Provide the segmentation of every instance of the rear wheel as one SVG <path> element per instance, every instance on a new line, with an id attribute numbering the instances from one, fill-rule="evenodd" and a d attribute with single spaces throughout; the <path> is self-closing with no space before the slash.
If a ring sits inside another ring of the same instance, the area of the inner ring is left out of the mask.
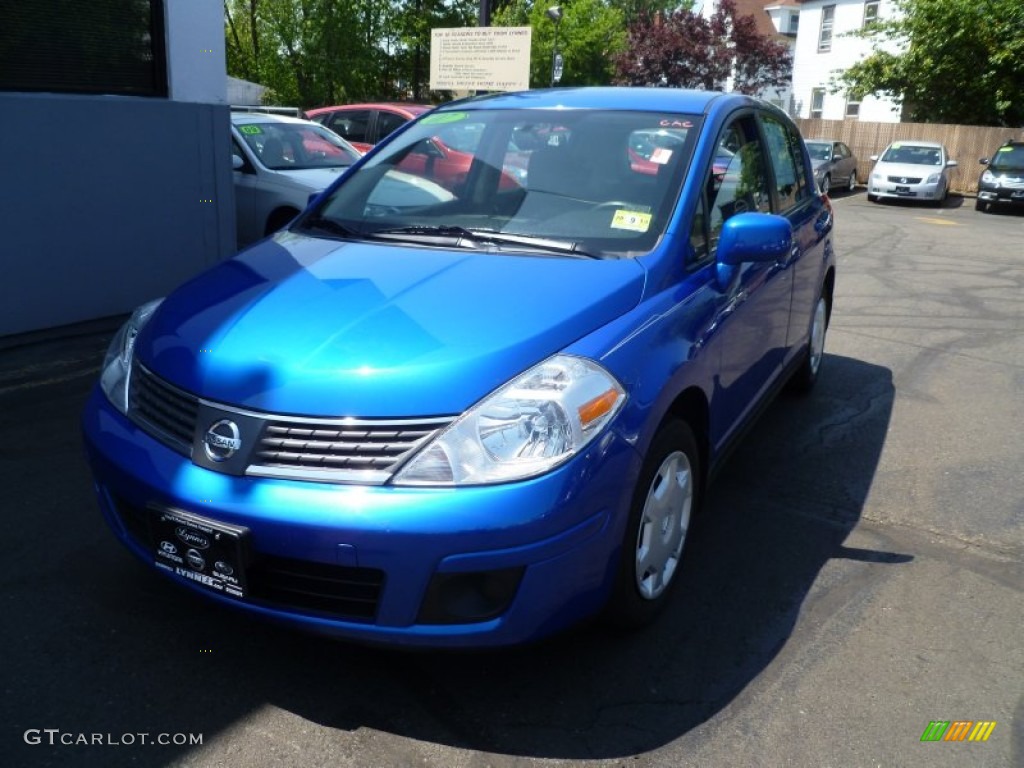
<path id="1" fill-rule="evenodd" d="M 641 626 L 655 617 L 664 607 L 675 584 L 686 539 L 700 502 L 700 465 L 696 439 L 690 426 L 681 420 L 673 420 L 663 425 L 653 439 L 642 466 L 624 537 L 615 587 L 607 609 L 608 618 L 621 626 Z"/>
<path id="2" fill-rule="evenodd" d="M 819 298 L 815 306 L 811 324 L 810 337 L 804 355 L 804 360 L 791 381 L 793 388 L 800 392 L 809 392 L 815 385 L 819 376 L 824 354 L 825 341 L 828 323 L 828 301 L 824 293 Z"/>

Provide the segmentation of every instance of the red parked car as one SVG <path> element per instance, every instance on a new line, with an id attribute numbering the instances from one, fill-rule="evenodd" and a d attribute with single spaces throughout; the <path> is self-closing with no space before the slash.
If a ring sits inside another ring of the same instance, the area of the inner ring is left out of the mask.
<path id="1" fill-rule="evenodd" d="M 428 105 L 399 103 L 374 103 L 316 108 L 305 113 L 309 119 L 320 123 L 341 136 L 363 153 L 410 120 L 434 107 Z M 459 125 L 438 125 L 438 134 L 412 149 L 398 165 L 398 169 L 433 181 L 454 193 L 464 182 L 472 164 L 478 136 Z M 517 185 L 515 170 L 505 169 L 501 184 L 506 188 Z"/>
<path id="2" fill-rule="evenodd" d="M 366 152 L 375 144 L 410 120 L 431 109 L 430 105 L 399 103 L 374 103 L 324 107 L 306 111 L 307 118 L 320 123 L 344 138 L 361 151 Z"/>

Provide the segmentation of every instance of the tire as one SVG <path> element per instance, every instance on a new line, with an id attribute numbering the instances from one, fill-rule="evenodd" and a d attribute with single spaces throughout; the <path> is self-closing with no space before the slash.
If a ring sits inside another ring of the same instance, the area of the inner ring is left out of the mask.
<path id="1" fill-rule="evenodd" d="M 821 193 L 825 195 L 829 194 L 831 182 L 830 175 L 826 174 L 823 178 L 821 184 Z"/>
<path id="2" fill-rule="evenodd" d="M 816 303 L 811 323 L 810 337 L 804 352 L 804 359 L 790 381 L 793 390 L 802 393 L 808 393 L 813 389 L 818 380 L 824 355 L 825 343 L 829 317 L 829 303 L 827 297 L 823 291 Z"/>
<path id="3" fill-rule="evenodd" d="M 298 214 L 297 210 L 284 208 L 275 210 L 268 218 L 264 234 L 270 235 L 282 228 L 292 220 Z"/>
<path id="4" fill-rule="evenodd" d="M 975 211 L 989 212 L 991 209 L 991 204 L 987 201 L 977 199 L 975 203 Z"/>
<path id="5" fill-rule="evenodd" d="M 855 193 L 857 181 L 855 172 L 851 172 L 848 182 L 846 190 L 849 195 Z"/>
<path id="6" fill-rule="evenodd" d="M 879 198 L 875 195 L 868 193 L 867 196 L 867 200 L 870 202 L 874 203 L 878 203 L 879 202 Z"/>
<path id="7" fill-rule="evenodd" d="M 606 617 L 618 626 L 634 628 L 647 624 L 665 607 L 678 580 L 679 566 L 688 534 L 700 506 L 702 481 L 699 453 L 693 431 L 685 421 L 671 420 L 660 427 L 649 448 L 639 475 L 624 536 L 616 580 L 606 611 Z"/>

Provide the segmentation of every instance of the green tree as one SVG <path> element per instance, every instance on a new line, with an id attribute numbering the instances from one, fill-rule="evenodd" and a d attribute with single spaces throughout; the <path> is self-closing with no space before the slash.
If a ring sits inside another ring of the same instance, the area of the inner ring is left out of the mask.
<path id="1" fill-rule="evenodd" d="M 225 0 L 227 68 L 229 74 L 262 83 L 270 88 L 274 102 L 306 108 L 354 100 L 393 97 L 388 43 L 393 40 L 388 31 L 394 26 L 395 8 L 389 0 Z"/>
<path id="2" fill-rule="evenodd" d="M 608 85 L 613 75 L 613 59 L 625 48 L 625 27 L 623 11 L 600 0 L 568 0 L 564 2 L 535 3 L 528 0 L 516 0 L 492 14 L 492 26 L 530 26 L 532 30 L 530 81 L 532 87 L 545 87 L 550 84 L 555 33 L 555 23 L 545 14 L 550 7 L 561 5 L 562 17 L 558 25 L 558 48 L 563 57 L 564 67 L 560 85 Z"/>
<path id="3" fill-rule="evenodd" d="M 873 54 L 832 79 L 833 90 L 861 97 L 872 94 L 889 96 L 902 105 L 904 120 L 919 122 L 1017 126 L 1024 125 L 1024 4 L 1019 0 L 897 0 L 898 18 L 883 21 L 857 34 L 873 41 Z"/>

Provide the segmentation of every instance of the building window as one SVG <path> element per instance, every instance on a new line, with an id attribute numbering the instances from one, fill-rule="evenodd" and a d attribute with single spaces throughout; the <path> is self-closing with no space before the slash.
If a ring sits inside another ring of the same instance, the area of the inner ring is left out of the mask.
<path id="1" fill-rule="evenodd" d="M 846 102 L 845 116 L 849 118 L 859 118 L 859 115 L 861 103 L 860 98 L 849 95 L 848 94 Z"/>
<path id="2" fill-rule="evenodd" d="M 811 94 L 811 100 L 810 119 L 821 119 L 823 116 L 823 107 L 826 89 L 822 87 L 818 88 L 813 88 Z"/>
<path id="3" fill-rule="evenodd" d="M 6 3 L 0 33 L 0 90 L 112 94 L 167 97 L 164 0 L 109 0 L 104 2 Z"/>
<path id="4" fill-rule="evenodd" d="M 799 21 L 799 13 L 800 12 L 789 14 L 789 34 L 793 35 L 797 35 L 798 31 Z"/>
<path id="5" fill-rule="evenodd" d="M 879 12 L 880 0 L 866 0 L 864 10 L 864 16 L 863 27 L 866 29 L 875 25 L 876 25 L 879 19 Z"/>
<path id="6" fill-rule="evenodd" d="M 823 7 L 818 47 L 818 52 L 829 52 L 831 49 L 833 25 L 834 21 L 835 9 L 833 5 Z"/>

